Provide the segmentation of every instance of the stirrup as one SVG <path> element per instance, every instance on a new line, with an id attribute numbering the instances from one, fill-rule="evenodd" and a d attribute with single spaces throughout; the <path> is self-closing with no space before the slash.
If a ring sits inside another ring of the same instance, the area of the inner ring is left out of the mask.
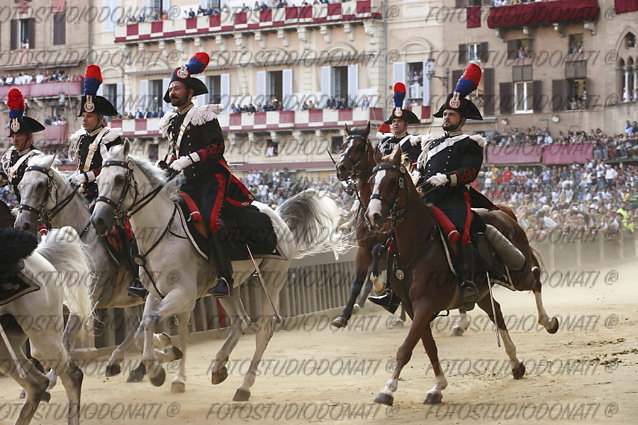
<path id="1" fill-rule="evenodd" d="M 478 300 L 478 289 L 474 283 L 474 282 L 467 280 L 462 282 L 459 286 L 459 301 L 462 308 L 466 311 L 470 311 L 474 309 L 475 304 Z"/>
<path id="2" fill-rule="evenodd" d="M 145 298 L 148 293 L 148 292 L 143 286 L 138 278 L 137 278 L 133 281 L 132 285 L 127 287 L 127 291 L 136 296 L 140 297 L 141 299 L 145 299 Z"/>
<path id="3" fill-rule="evenodd" d="M 379 305 L 385 309 L 392 314 L 395 313 L 400 303 L 400 298 L 395 295 L 393 291 L 388 287 L 381 296 L 369 296 L 368 300 L 373 303 Z"/>
<path id="4" fill-rule="evenodd" d="M 224 297 L 232 295 L 232 285 L 224 276 L 219 276 L 215 285 L 208 290 L 208 293 L 216 297 Z"/>

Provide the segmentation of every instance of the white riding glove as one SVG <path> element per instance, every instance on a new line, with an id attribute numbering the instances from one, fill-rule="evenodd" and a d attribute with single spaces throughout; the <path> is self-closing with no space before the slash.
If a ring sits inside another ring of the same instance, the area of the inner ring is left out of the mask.
<path id="1" fill-rule="evenodd" d="M 449 182 L 447 175 L 442 173 L 438 173 L 426 180 L 426 183 L 434 187 L 438 187 L 443 186 Z"/>
<path id="2" fill-rule="evenodd" d="M 86 172 L 79 172 L 74 174 L 70 177 L 70 181 L 72 185 L 79 186 L 85 183 L 89 183 L 95 181 L 96 177 L 94 173 L 92 171 L 88 171 Z"/>
<path id="3" fill-rule="evenodd" d="M 177 159 L 170 164 L 169 168 L 179 172 L 180 171 L 193 164 L 200 161 L 199 155 L 195 152 L 194 152 L 186 156 L 183 156 Z"/>

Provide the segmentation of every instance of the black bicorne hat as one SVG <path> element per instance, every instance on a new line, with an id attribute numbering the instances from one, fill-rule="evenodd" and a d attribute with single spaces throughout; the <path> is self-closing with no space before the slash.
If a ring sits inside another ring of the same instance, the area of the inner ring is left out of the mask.
<path id="1" fill-rule="evenodd" d="M 193 89 L 195 96 L 208 93 L 208 89 L 202 81 L 192 75 L 200 73 L 204 71 L 209 62 L 209 55 L 204 52 L 199 52 L 192 56 L 188 63 L 174 70 L 172 77 L 169 83 L 174 81 L 178 81 L 184 84 L 189 89 Z M 166 103 L 170 103 L 170 98 L 168 88 L 163 98 Z"/>
<path id="2" fill-rule="evenodd" d="M 466 96 L 476 89 L 480 81 L 482 72 L 480 67 L 475 64 L 470 64 L 465 71 L 459 80 L 453 93 L 449 94 L 445 102 L 433 116 L 442 119 L 444 110 L 449 109 L 457 111 L 462 118 L 478 120 L 484 120 L 478 109 Z"/>
<path id="3" fill-rule="evenodd" d="M 394 94 L 393 95 L 394 107 L 392 111 L 392 114 L 389 119 L 383 123 L 390 125 L 393 119 L 401 119 L 405 121 L 409 124 L 417 124 L 420 122 L 418 118 L 412 111 L 402 108 L 403 103 L 406 93 L 406 89 L 404 83 L 398 82 L 394 84 L 393 89 Z"/>

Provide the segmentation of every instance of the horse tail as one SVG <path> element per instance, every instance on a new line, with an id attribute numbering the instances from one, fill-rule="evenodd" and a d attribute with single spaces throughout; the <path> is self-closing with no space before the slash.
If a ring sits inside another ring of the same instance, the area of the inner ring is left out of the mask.
<path id="1" fill-rule="evenodd" d="M 63 299 L 70 312 L 78 316 L 82 320 L 89 318 L 93 313 L 93 306 L 90 295 L 90 290 L 93 286 L 93 275 L 89 267 L 84 253 L 82 249 L 82 243 L 77 233 L 72 227 L 67 226 L 59 229 L 53 229 L 43 238 L 36 251 L 52 264 L 58 273 L 58 279 L 56 283 L 63 288 Z"/>
<path id="2" fill-rule="evenodd" d="M 529 248 L 531 253 L 533 263 L 532 267 L 538 267 L 538 272 L 534 273 L 535 279 L 539 289 L 541 288 L 542 282 L 540 282 L 540 278 L 545 267 L 544 262 L 543 264 L 542 258 L 539 251 L 535 248 L 530 245 L 529 244 Z"/>
<path id="3" fill-rule="evenodd" d="M 292 233 L 296 249 L 294 258 L 300 258 L 321 252 L 332 251 L 337 255 L 347 249 L 345 242 L 335 232 L 340 218 L 339 209 L 333 199 L 324 192 L 319 192 L 313 189 L 308 189 L 287 200 L 277 208 L 276 212 L 284 221 Z"/>

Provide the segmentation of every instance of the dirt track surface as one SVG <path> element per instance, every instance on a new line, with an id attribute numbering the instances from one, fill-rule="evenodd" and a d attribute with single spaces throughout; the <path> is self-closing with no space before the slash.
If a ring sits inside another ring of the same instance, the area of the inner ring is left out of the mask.
<path id="1" fill-rule="evenodd" d="M 170 373 L 163 387 L 152 387 L 147 378 L 142 383 L 126 384 L 126 375 L 104 378 L 105 360 L 86 364 L 82 398 L 82 424 L 206 424 L 300 424 L 304 423 L 385 424 L 531 423 L 540 424 L 638 424 L 638 309 L 637 266 L 622 265 L 614 268 L 584 270 L 578 277 L 556 276 L 544 289 L 545 306 L 549 314 L 559 316 L 561 328 L 557 334 L 549 335 L 537 325 L 533 295 L 526 293 L 513 293 L 501 288 L 496 289 L 496 299 L 500 302 L 520 358 L 528 370 L 523 380 L 513 380 L 504 348 L 497 347 L 495 333 L 485 314 L 476 309 L 472 311 L 470 328 L 462 338 L 448 336 L 457 312 L 434 322 L 433 331 L 448 384 L 441 405 L 429 406 L 420 403 L 435 381 L 422 345 L 417 345 L 410 363 L 404 368 L 392 408 L 373 404 L 372 400 L 389 377 L 396 351 L 410 326 L 391 328 L 391 317 L 381 310 L 369 305 L 351 320 L 350 329 L 333 330 L 326 324 L 333 314 L 289 323 L 290 329 L 276 332 L 267 350 L 249 402 L 235 403 L 232 399 L 246 369 L 254 347 L 254 335 L 248 333 L 242 337 L 228 364 L 229 378 L 220 385 L 211 386 L 208 368 L 223 340 L 209 340 L 191 345 L 188 352 L 186 393 L 170 393 L 170 384 L 175 368 L 169 364 Z M 66 424 L 64 409 L 66 398 L 59 382 L 49 404 L 42 403 L 32 424 Z M 0 424 L 12 424 L 17 416 L 19 386 L 4 376 L 0 381 Z M 126 373 L 133 360 L 131 355 L 124 365 Z"/>

